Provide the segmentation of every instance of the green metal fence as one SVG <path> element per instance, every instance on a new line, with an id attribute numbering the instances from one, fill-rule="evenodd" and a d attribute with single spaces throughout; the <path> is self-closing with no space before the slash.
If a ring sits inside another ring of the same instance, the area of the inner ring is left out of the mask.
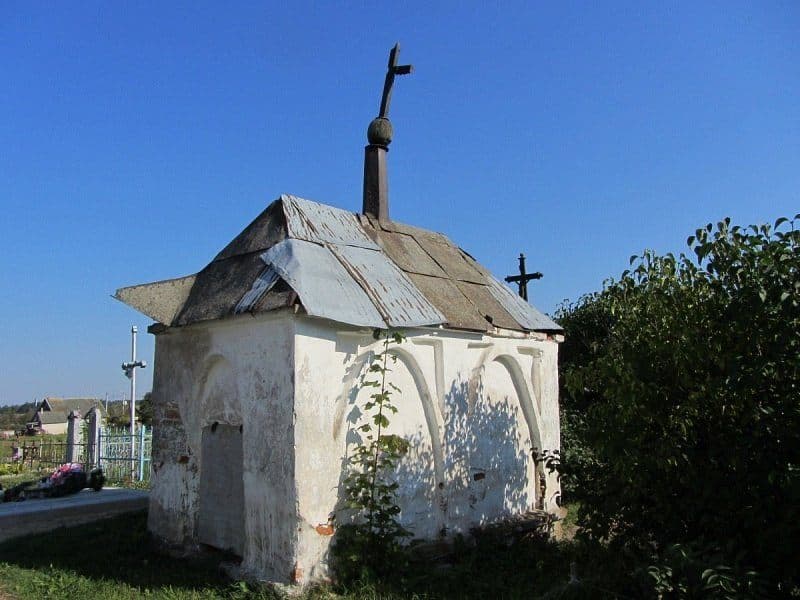
<path id="1" fill-rule="evenodd" d="M 105 474 L 109 481 L 118 481 L 128 479 L 142 482 L 150 480 L 151 467 L 152 428 L 141 426 L 133 437 L 127 429 L 117 429 L 105 428 L 100 430 L 97 446 L 99 450 L 95 465 L 103 468 Z"/>

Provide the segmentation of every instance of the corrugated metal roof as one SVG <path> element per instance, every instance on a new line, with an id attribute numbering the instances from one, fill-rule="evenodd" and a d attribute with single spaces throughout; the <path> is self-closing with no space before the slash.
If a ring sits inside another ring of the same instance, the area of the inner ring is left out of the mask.
<path id="1" fill-rule="evenodd" d="M 379 250 L 378 246 L 366 233 L 361 227 L 355 214 L 344 210 L 287 195 L 282 195 L 281 200 L 286 218 L 288 237 L 318 243 L 327 243 L 354 246 Z"/>
<path id="2" fill-rule="evenodd" d="M 405 327 L 441 324 L 447 322 L 445 318 L 426 298 L 408 278 L 383 252 L 351 246 L 331 246 L 332 251 L 349 272 L 353 279 L 359 283 L 390 327 Z"/>
<path id="3" fill-rule="evenodd" d="M 344 267 L 329 250 L 324 246 L 301 240 L 289 239 L 277 244 L 262 254 L 262 260 L 279 274 L 297 293 L 307 314 L 353 325 L 385 328 L 386 324 L 378 311 L 362 288 L 349 274 Z"/>
<path id="4" fill-rule="evenodd" d="M 159 283 L 120 289 L 115 297 L 165 324 L 176 326 L 248 312 L 270 311 L 299 301 L 308 314 L 358 326 L 397 327 L 444 325 L 452 328 L 485 331 L 498 327 L 503 329 L 559 331 L 560 327 L 496 280 L 489 272 L 442 234 L 394 222 L 379 223 L 365 216 L 291 196 L 282 196 L 255 219 L 198 274 L 181 280 L 180 286 Z"/>
<path id="5" fill-rule="evenodd" d="M 249 290 L 244 295 L 235 308 L 234 313 L 239 314 L 250 311 L 259 301 L 275 284 L 279 280 L 280 276 L 273 268 L 268 266 L 262 272 L 256 279 Z"/>
<path id="6" fill-rule="evenodd" d="M 493 277 L 489 277 L 489 290 L 498 301 L 524 328 L 529 330 L 550 331 L 560 331 L 563 329 L 551 319 L 539 311 L 499 281 Z"/>

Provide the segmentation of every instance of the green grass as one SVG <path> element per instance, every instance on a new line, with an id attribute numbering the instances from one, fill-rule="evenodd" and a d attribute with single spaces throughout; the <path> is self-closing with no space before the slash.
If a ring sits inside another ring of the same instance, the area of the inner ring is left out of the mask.
<path id="1" fill-rule="evenodd" d="M 178 559 L 156 553 L 146 529 L 146 512 L 140 512 L 81 526 L 0 543 L 0 600 L 55 599 L 69 598 L 96 599 L 156 598 L 172 600 L 193 599 L 271 599 L 280 597 L 276 592 L 226 580 L 213 559 Z M 387 581 L 371 585 L 361 584 L 348 591 L 324 585 L 306 591 L 299 597 L 307 600 L 339 599 L 344 600 L 388 600 L 404 598 L 451 599 L 610 598 L 616 595 L 600 591 L 605 587 L 568 586 L 570 561 L 586 564 L 587 555 L 573 542 L 554 543 L 536 539 L 523 539 L 510 546 L 502 539 L 486 535 L 475 544 L 457 543 L 449 564 L 434 566 L 427 560 L 412 561 L 411 566 L 398 571 Z"/>
<path id="2" fill-rule="evenodd" d="M 172 599 L 187 598 L 205 599 L 250 597 L 241 586 L 231 586 L 220 574 L 216 563 L 209 560 L 183 560 L 160 555 L 153 551 L 146 529 L 146 512 L 140 512 L 76 527 L 59 529 L 52 532 L 8 541 L 0 545 L 0 589 L 13 598 L 23 599 L 46 598 L 133 598 L 146 597 Z"/>
<path id="3" fill-rule="evenodd" d="M 50 475 L 50 471 L 43 471 L 19 470 L 19 472 L 12 472 L 0 475 L 0 485 L 5 489 L 26 481 L 35 481 L 46 475 Z"/>

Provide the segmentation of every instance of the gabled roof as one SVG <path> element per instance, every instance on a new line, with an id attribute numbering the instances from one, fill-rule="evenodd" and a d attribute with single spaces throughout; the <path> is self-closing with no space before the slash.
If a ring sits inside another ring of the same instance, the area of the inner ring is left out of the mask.
<path id="1" fill-rule="evenodd" d="M 64 413 L 64 420 L 71 411 L 76 410 L 84 417 L 91 408 L 101 404 L 100 399 L 90 398 L 65 398 L 49 397 L 42 400 L 40 412 L 44 414 L 50 411 Z"/>
<path id="2" fill-rule="evenodd" d="M 42 424 L 50 424 L 67 423 L 67 414 L 62 411 L 43 411 L 41 410 L 36 413 L 35 418 Z"/>
<path id="3" fill-rule="evenodd" d="M 526 331 L 562 331 L 556 323 L 520 298 L 444 235 L 394 222 L 379 222 L 367 216 L 285 195 L 271 204 L 200 272 L 188 277 L 118 289 L 115 297 L 157 321 L 173 327 L 250 312 L 258 313 L 299 303 L 307 314 L 353 325 L 382 328 L 443 325 L 450 328 L 483 331 L 499 328 Z"/>

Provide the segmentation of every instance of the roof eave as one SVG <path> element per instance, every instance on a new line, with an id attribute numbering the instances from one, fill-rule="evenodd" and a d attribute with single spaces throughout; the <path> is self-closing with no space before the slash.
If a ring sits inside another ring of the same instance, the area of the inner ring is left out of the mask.
<path id="1" fill-rule="evenodd" d="M 196 275 L 190 275 L 184 277 L 131 286 L 117 289 L 113 297 L 158 322 L 170 325 L 184 305 L 194 283 Z"/>

